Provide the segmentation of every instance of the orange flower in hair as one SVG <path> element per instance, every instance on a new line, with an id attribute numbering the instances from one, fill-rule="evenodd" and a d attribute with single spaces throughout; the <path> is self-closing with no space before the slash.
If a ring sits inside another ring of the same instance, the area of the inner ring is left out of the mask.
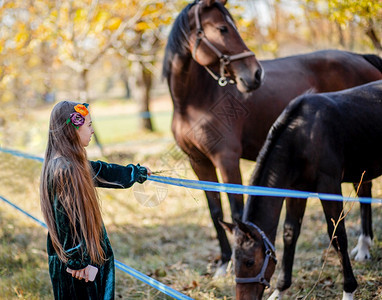
<path id="1" fill-rule="evenodd" d="M 70 123 L 77 129 L 84 124 L 85 120 L 85 116 L 89 114 L 89 112 L 87 108 L 90 105 L 86 103 L 82 103 L 84 104 L 76 104 L 78 105 L 74 106 L 74 109 L 76 112 L 70 114 L 69 118 L 66 120 L 66 124 L 68 124 Z"/>
<path id="2" fill-rule="evenodd" d="M 87 114 L 89 113 L 86 106 L 82 104 L 76 104 L 78 105 L 74 106 L 75 111 L 79 113 L 83 116 L 89 115 Z"/>

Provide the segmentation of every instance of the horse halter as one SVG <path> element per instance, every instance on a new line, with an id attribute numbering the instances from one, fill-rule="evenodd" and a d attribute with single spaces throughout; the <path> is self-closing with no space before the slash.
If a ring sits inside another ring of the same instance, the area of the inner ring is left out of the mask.
<path id="1" fill-rule="evenodd" d="M 196 62 L 196 51 L 202 40 L 208 47 L 211 50 L 217 55 L 220 61 L 220 77 L 213 73 L 212 70 L 205 66 L 204 67 L 213 78 L 218 81 L 218 84 L 223 87 L 227 85 L 228 82 L 232 84 L 236 83 L 231 79 L 228 80 L 225 76 L 225 67 L 230 64 L 231 61 L 237 60 L 251 56 L 256 55 L 250 51 L 237 54 L 229 56 L 224 54 L 217 49 L 207 38 L 203 29 L 201 25 L 199 13 L 202 1 L 200 1 L 196 4 L 195 13 L 195 19 L 197 31 L 195 44 L 192 52 L 192 56 Z"/>
<path id="2" fill-rule="evenodd" d="M 265 285 L 268 289 L 270 286 L 269 282 L 265 279 L 265 272 L 268 266 L 270 258 L 274 259 L 275 264 L 277 264 L 277 260 L 275 254 L 275 248 L 263 231 L 257 226 L 254 224 L 250 222 L 246 222 L 246 224 L 250 225 L 251 227 L 255 228 L 262 237 L 266 251 L 265 252 L 265 259 L 262 267 L 260 272 L 257 276 L 253 277 L 249 277 L 245 278 L 241 277 L 236 277 L 235 281 L 240 284 L 251 283 L 259 283 Z"/>

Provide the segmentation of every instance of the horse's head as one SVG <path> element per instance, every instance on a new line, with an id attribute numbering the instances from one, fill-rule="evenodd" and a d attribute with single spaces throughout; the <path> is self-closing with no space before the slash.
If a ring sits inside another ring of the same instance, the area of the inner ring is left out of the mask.
<path id="1" fill-rule="evenodd" d="M 245 300 L 257 300 L 261 299 L 265 288 L 269 286 L 270 279 L 274 272 L 276 264 L 275 249 L 273 245 L 262 231 L 254 223 L 237 221 L 236 224 L 232 224 L 220 222 L 226 230 L 234 234 L 234 241 L 233 260 L 236 279 L 236 299 Z"/>
<path id="2" fill-rule="evenodd" d="M 236 83 L 238 90 L 242 92 L 249 92 L 258 88 L 261 84 L 264 75 L 262 67 L 253 54 L 244 43 L 237 29 L 231 16 L 224 6 L 226 2 L 225 0 L 202 0 L 197 2 L 188 10 L 189 28 L 190 30 L 188 38 L 189 48 L 195 61 L 207 68 L 207 71 L 223 86 L 229 82 Z"/>

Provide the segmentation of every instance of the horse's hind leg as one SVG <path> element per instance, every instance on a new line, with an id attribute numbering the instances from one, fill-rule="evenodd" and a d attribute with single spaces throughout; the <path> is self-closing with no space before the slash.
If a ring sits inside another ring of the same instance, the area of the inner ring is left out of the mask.
<path id="1" fill-rule="evenodd" d="M 273 293 L 267 300 L 276 299 L 281 299 L 283 292 L 291 286 L 292 278 L 292 272 L 295 253 L 296 245 L 298 238 L 300 234 L 301 226 L 306 206 L 306 199 L 288 198 L 286 200 L 286 216 L 284 224 L 284 234 L 283 232 L 284 250 L 282 260 L 282 265 L 280 273 L 279 272 L 276 288 L 277 288 Z"/>
<path id="2" fill-rule="evenodd" d="M 220 193 L 216 192 L 207 191 L 205 192 L 207 199 L 211 217 L 216 231 L 221 251 L 221 261 L 223 266 L 228 264 L 230 260 L 232 255 L 232 251 L 225 231 L 219 222 L 219 220 L 223 220 L 223 212 L 221 202 Z M 193 168 L 196 174 L 200 180 L 218 182 L 215 168 L 213 164 L 208 160 L 200 160 L 196 161 L 191 159 L 190 161 Z M 219 275 L 224 272 L 223 268 L 217 271 L 215 275 Z"/>
<path id="3" fill-rule="evenodd" d="M 362 261 L 367 260 L 371 258 L 370 252 L 370 248 L 372 244 L 373 237 L 372 224 L 372 217 L 371 204 L 365 203 L 360 203 L 361 219 L 361 234 L 359 237 L 357 246 L 351 251 L 351 256 L 354 256 L 356 261 Z M 361 184 L 358 191 L 358 197 L 366 197 L 371 198 L 372 181 L 366 182 Z M 358 185 L 354 184 L 356 190 Z"/>
<path id="4" fill-rule="evenodd" d="M 344 219 L 339 221 L 339 218 L 343 209 L 343 203 L 338 201 L 328 201 L 323 200 L 321 201 L 324 211 L 330 240 L 334 234 L 335 237 L 332 244 L 339 256 L 341 261 L 344 280 L 343 291 L 344 289 L 343 299 L 353 299 L 353 294 L 357 287 L 357 283 L 353 273 L 348 251 L 348 243 Z M 331 178 L 327 178 L 326 182 L 321 182 L 325 189 L 318 189 L 318 192 L 324 191 L 328 193 L 337 194 L 341 194 L 341 187 L 339 182 L 335 188 L 335 179 Z M 335 222 L 336 226 L 332 223 Z"/>

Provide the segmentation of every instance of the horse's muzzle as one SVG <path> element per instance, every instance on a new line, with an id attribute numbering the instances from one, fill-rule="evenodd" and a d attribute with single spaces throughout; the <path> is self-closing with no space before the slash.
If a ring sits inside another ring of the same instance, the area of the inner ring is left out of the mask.
<path id="1" fill-rule="evenodd" d="M 243 91 L 248 93 L 257 89 L 260 87 L 263 81 L 264 73 L 262 68 L 258 68 L 252 76 L 240 76 L 239 79 L 239 85 L 238 87 L 240 91 L 244 90 Z"/>

